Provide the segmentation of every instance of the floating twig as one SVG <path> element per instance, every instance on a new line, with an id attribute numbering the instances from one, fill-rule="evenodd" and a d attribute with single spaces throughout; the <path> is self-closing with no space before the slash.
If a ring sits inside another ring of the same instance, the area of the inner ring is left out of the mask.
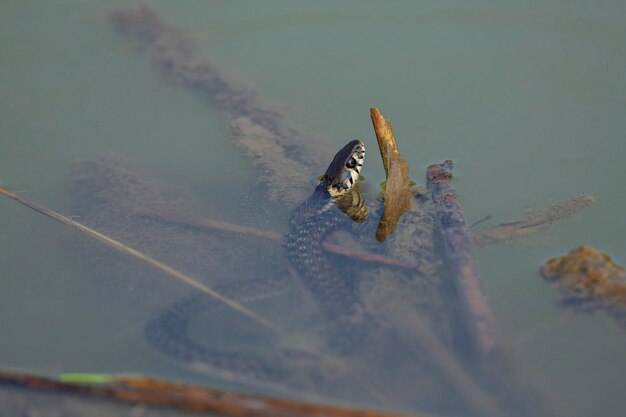
<path id="1" fill-rule="evenodd" d="M 168 407 L 191 412 L 201 412 L 230 417 L 403 417 L 398 414 L 298 401 L 280 398 L 232 392 L 172 382 L 165 380 L 142 376 L 99 374 L 66 374 L 55 377 L 50 377 L 20 373 L 0 369 L 0 383 L 8 384 L 60 393 L 110 399 L 125 402 Z"/>
<path id="2" fill-rule="evenodd" d="M 543 230 L 556 221 L 564 220 L 571 217 L 581 210 L 591 206 L 595 203 L 595 198 L 587 195 L 581 196 L 552 206 L 541 210 L 530 210 L 519 220 L 514 222 L 502 223 L 473 233 L 473 240 L 476 245 L 483 246 L 504 241 L 508 241 L 528 236 Z"/>
<path id="3" fill-rule="evenodd" d="M 456 284 L 462 297 L 464 308 L 470 319 L 470 325 L 476 337 L 477 348 L 480 353 L 487 354 L 495 348 L 495 322 L 482 289 L 477 263 L 473 250 L 473 242 L 457 199 L 456 193 L 451 184 L 452 176 L 452 161 L 447 161 L 442 164 L 434 164 L 428 167 L 427 172 L 428 187 L 436 206 L 436 214 L 443 243 L 446 258 L 449 263 L 450 269 L 456 279 Z"/>
<path id="4" fill-rule="evenodd" d="M 79 231 L 84 234 L 101 242 L 121 252 L 141 260 L 210 296 L 259 323 L 273 330 L 278 331 L 277 326 L 266 319 L 253 312 L 244 306 L 220 294 L 204 284 L 189 276 L 157 260 L 144 254 L 133 248 L 111 238 L 99 232 L 36 203 L 0 187 L 0 194 L 5 196 L 29 208 L 63 224 Z"/>
<path id="5" fill-rule="evenodd" d="M 376 237 L 379 242 L 383 242 L 395 229 L 400 218 L 405 212 L 411 208 L 411 203 L 413 199 L 413 193 L 411 189 L 412 184 L 409 178 L 409 166 L 406 160 L 402 158 L 398 150 L 393 131 L 391 121 L 384 118 L 377 108 L 371 108 L 370 113 L 386 175 L 386 183 L 383 197 L 384 201 L 384 207 L 382 216 L 377 228 Z"/>

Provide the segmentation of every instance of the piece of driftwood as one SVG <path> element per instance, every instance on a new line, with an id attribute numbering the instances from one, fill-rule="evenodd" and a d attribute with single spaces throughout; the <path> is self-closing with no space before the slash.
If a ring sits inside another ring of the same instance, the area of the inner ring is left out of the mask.
<path id="1" fill-rule="evenodd" d="M 537 210 L 529 210 L 520 220 L 512 222 L 504 223 L 489 227 L 474 233 L 472 237 L 475 244 L 481 246 L 500 242 L 513 240 L 531 235 L 539 232 L 547 228 L 553 223 L 557 221 L 564 220 L 571 217 L 583 209 L 591 206 L 596 202 L 594 197 L 586 195 L 585 195 L 554 205 L 545 209 Z"/>
<path id="2" fill-rule="evenodd" d="M 21 204 L 45 216 L 72 228 L 108 246 L 142 261 L 152 266 L 190 286 L 225 304 L 231 308 L 245 315 L 255 321 L 275 331 L 278 330 L 277 326 L 239 303 L 226 297 L 195 279 L 135 249 L 109 237 L 97 231 L 25 198 L 0 187 L 0 194 Z"/>
<path id="3" fill-rule="evenodd" d="M 88 374 L 80 375 L 62 375 L 58 378 L 27 374 L 4 370 L 0 370 L 0 383 L 49 391 L 57 393 L 79 395 L 111 399 L 126 402 L 168 407 L 186 411 L 209 413 L 216 415 L 230 417 L 401 417 L 401 414 L 374 411 L 291 400 L 286 399 L 232 392 L 205 387 L 176 383 L 165 380 L 141 376 Z"/>
<path id="4" fill-rule="evenodd" d="M 311 177 L 322 173 L 325 167 L 319 164 L 331 158 L 319 137 L 308 134 L 287 122 L 285 115 L 276 107 L 262 99 L 254 88 L 228 76 L 205 54 L 194 39 L 178 29 L 158 13 L 157 9 L 147 3 L 113 12 L 110 17 L 115 28 L 131 40 L 148 56 L 155 67 L 168 79 L 178 83 L 206 99 L 223 112 L 230 124 L 235 144 L 243 149 L 261 167 L 260 178 L 268 187 L 268 192 L 271 198 L 289 207 L 293 207 L 305 199 L 311 191 L 307 187 Z"/>
<path id="5" fill-rule="evenodd" d="M 441 164 L 433 164 L 427 168 L 427 183 L 436 207 L 436 215 L 444 249 L 444 255 L 450 271 L 456 280 L 455 284 L 458 289 L 468 321 L 468 325 L 474 331 L 477 351 L 484 355 L 490 353 L 496 347 L 495 328 L 495 321 L 482 288 L 477 262 L 473 250 L 473 241 L 457 199 L 457 195 L 451 183 L 453 166 L 452 161 L 446 161 Z"/>
<path id="6" fill-rule="evenodd" d="M 400 218 L 406 211 L 410 209 L 414 194 L 411 188 L 412 184 L 409 177 L 409 163 L 403 159 L 399 153 L 392 127 L 391 121 L 384 118 L 377 108 L 370 108 L 370 114 L 382 159 L 386 176 L 385 188 L 383 196 L 384 202 L 384 209 L 376 231 L 376 237 L 379 242 L 383 242 L 395 229 Z"/>
<path id="7" fill-rule="evenodd" d="M 583 245 L 570 251 L 567 255 L 551 259 L 541 268 L 542 275 L 565 295 L 566 304 L 573 307 L 577 307 L 590 312 L 602 312 L 613 318 L 622 328 L 626 329 L 626 272 L 623 266 L 617 264 L 606 254 L 589 245 Z"/>

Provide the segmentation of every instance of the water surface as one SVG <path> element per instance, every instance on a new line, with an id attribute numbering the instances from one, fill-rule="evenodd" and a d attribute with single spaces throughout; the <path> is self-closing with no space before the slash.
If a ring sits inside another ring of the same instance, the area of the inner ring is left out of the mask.
<path id="1" fill-rule="evenodd" d="M 626 366 L 621 357 L 626 348 L 626 335 L 606 317 L 575 314 L 556 305 L 561 298 L 537 274 L 540 263 L 579 244 L 593 244 L 625 265 L 626 198 L 623 192 L 626 119 L 626 46 L 626 9 L 621 1 L 518 4 L 514 2 L 395 2 L 383 5 L 374 1 L 297 3 L 273 1 L 260 8 L 252 3 L 155 1 L 156 7 L 182 30 L 194 34 L 216 63 L 235 77 L 251 82 L 267 100 L 286 105 L 292 120 L 307 130 L 325 135 L 334 150 L 352 138 L 362 138 L 370 150 L 364 173 L 372 190 L 383 178 L 367 110 L 374 105 L 393 121 L 402 152 L 411 163 L 413 179 L 422 184 L 425 164 L 454 159 L 460 200 L 469 223 L 491 214 L 494 222 L 516 220 L 526 207 L 541 208 L 586 193 L 598 198 L 596 206 L 531 238 L 481 249 L 478 254 L 488 296 L 497 317 L 500 335 L 511 352 L 513 363 L 547 399 L 557 415 L 623 415 L 626 404 L 620 388 Z M 0 6 L 0 115 L 0 181 L 28 197 L 71 216 L 68 178 L 73 161 L 111 151 L 142 163 L 154 178 L 185 188 L 207 207 L 207 214 L 217 219 L 285 231 L 287 215 L 264 200 L 254 181 L 256 169 L 231 142 L 227 121 L 201 98 L 163 79 L 105 20 L 106 13 L 131 2 L 54 1 L 37 5 L 9 2 Z M 93 285 L 93 265 L 67 248 L 75 233 L 3 199 L 0 203 L 2 233 L 0 237 L 0 302 L 0 365 L 44 372 L 70 371 L 139 372 L 202 382 L 206 380 L 149 351 L 143 339 L 143 326 L 163 299 L 131 305 L 127 301 L 142 294 L 143 288 L 110 288 Z M 129 299 L 117 299 L 115 290 L 131 292 Z"/>

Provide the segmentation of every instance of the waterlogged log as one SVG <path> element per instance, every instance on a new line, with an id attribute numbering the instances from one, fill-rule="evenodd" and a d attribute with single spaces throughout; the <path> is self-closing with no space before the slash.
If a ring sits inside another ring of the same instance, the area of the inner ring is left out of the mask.
<path id="1" fill-rule="evenodd" d="M 427 168 L 427 183 L 436 207 L 436 216 L 449 269 L 456 280 L 455 284 L 458 289 L 468 321 L 468 325 L 475 337 L 477 351 L 483 355 L 490 353 L 496 347 L 495 328 L 495 321 L 482 289 L 478 267 L 473 248 L 473 241 L 457 199 L 457 195 L 451 183 L 453 166 L 452 161 L 446 161 L 441 164 L 433 164 Z"/>

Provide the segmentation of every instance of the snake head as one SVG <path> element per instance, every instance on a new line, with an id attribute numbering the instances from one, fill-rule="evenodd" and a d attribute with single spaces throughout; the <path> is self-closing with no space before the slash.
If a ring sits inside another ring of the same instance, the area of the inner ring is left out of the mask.
<path id="1" fill-rule="evenodd" d="M 339 197 L 344 195 L 351 190 L 358 180 L 365 156 L 365 145 L 359 140 L 353 140 L 338 151 L 322 178 L 327 190 L 332 197 Z"/>

